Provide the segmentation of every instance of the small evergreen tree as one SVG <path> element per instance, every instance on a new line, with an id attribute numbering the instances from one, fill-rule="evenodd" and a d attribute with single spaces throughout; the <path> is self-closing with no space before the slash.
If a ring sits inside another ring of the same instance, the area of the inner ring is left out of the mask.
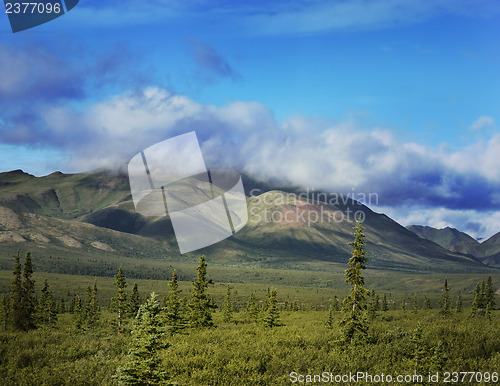
<path id="1" fill-rule="evenodd" d="M 36 307 L 35 286 L 35 282 L 32 278 L 33 274 L 33 270 L 31 258 L 31 253 L 27 251 L 23 268 L 23 285 L 22 307 L 23 321 L 23 328 L 26 330 L 35 328 L 35 311 Z"/>
<path id="2" fill-rule="evenodd" d="M 382 301 L 382 311 L 386 312 L 387 311 L 389 310 L 388 302 L 387 300 L 387 296 L 385 293 Z"/>
<path id="3" fill-rule="evenodd" d="M 482 290 L 481 285 L 482 284 L 478 283 L 475 288 L 473 294 L 473 301 L 471 307 L 471 317 L 480 316 L 484 316 L 486 308 L 485 305 L 485 300 L 484 293 Z"/>
<path id="4" fill-rule="evenodd" d="M 366 253 L 364 249 L 365 239 L 361 218 L 358 218 L 354 234 L 355 238 L 354 242 L 348 244 L 353 247 L 351 258 L 348 263 L 349 267 L 345 272 L 345 281 L 351 285 L 351 290 L 349 294 L 343 301 L 343 310 L 344 316 L 340 322 L 341 327 L 344 339 L 347 342 L 353 343 L 355 338 L 358 337 L 362 339 L 366 338 L 368 331 L 368 324 L 365 316 L 366 308 L 365 300 L 368 292 L 364 287 L 364 279 L 362 275 L 362 270 L 366 268 L 365 264 L 367 263 Z"/>
<path id="5" fill-rule="evenodd" d="M 331 329 L 332 327 L 333 329 L 334 324 L 333 311 L 333 307 L 331 306 L 330 305 L 329 309 L 326 322 L 327 327 Z"/>
<path id="6" fill-rule="evenodd" d="M 191 313 L 190 318 L 191 327 L 209 327 L 213 326 L 212 312 L 216 307 L 211 297 L 207 294 L 208 282 L 206 277 L 207 273 L 207 265 L 205 260 L 205 256 L 201 256 L 199 264 L 197 268 L 197 279 L 192 283 L 193 287 L 193 291 L 191 294 L 191 300 L 189 304 L 189 308 Z"/>
<path id="7" fill-rule="evenodd" d="M 456 313 L 461 313 L 463 311 L 463 307 L 462 298 L 460 294 L 459 294 L 457 299 L 456 308 Z"/>
<path id="8" fill-rule="evenodd" d="M 231 322 L 233 318 L 233 307 L 230 295 L 231 295 L 230 285 L 228 284 L 225 298 L 223 306 L 223 321 L 227 323 Z"/>
<path id="9" fill-rule="evenodd" d="M 169 295 L 164 299 L 165 309 L 165 318 L 167 326 L 169 330 L 172 335 L 178 332 L 186 327 L 186 323 L 184 313 L 185 308 L 181 300 L 179 295 L 181 292 L 178 287 L 178 277 L 176 271 L 177 270 L 173 270 L 171 279 L 169 283 Z"/>
<path id="10" fill-rule="evenodd" d="M 279 319 L 280 318 L 277 303 L 277 291 L 274 289 L 270 291 L 269 296 L 267 300 L 267 308 L 263 317 L 263 325 L 270 328 L 274 327 L 281 326 Z"/>
<path id="11" fill-rule="evenodd" d="M 450 299 L 447 278 L 445 278 L 445 279 L 442 292 L 442 296 L 440 301 L 441 309 L 441 313 L 445 316 L 449 314 L 450 312 Z"/>
<path id="12" fill-rule="evenodd" d="M 141 303 L 138 287 L 137 283 L 134 283 L 133 289 L 129 301 L 129 305 L 128 310 L 130 315 L 135 318 L 140 307 Z"/>
<path id="13" fill-rule="evenodd" d="M 430 300 L 426 295 L 424 298 L 424 309 L 428 310 L 432 309 L 432 306 Z"/>
<path id="14" fill-rule="evenodd" d="M 413 305 L 412 312 L 415 314 L 419 313 L 418 312 L 418 308 L 419 310 L 417 296 L 418 295 L 414 294 Z"/>
<path id="15" fill-rule="evenodd" d="M 77 329 L 81 329 L 84 325 L 85 321 L 85 314 L 84 309 L 81 298 L 77 295 L 76 295 L 74 299 L 74 312 L 73 310 L 74 318 L 74 323 Z"/>
<path id="16" fill-rule="evenodd" d="M 0 321 L 2 328 L 3 331 L 6 331 L 8 326 L 9 320 L 9 313 L 10 309 L 9 300 L 8 296 L 6 294 L 2 294 L 1 302 L 0 307 Z"/>
<path id="17" fill-rule="evenodd" d="M 250 319 L 257 320 L 259 312 L 257 306 L 254 292 L 252 292 L 249 302 L 247 303 L 246 312 L 248 316 Z"/>
<path id="18" fill-rule="evenodd" d="M 65 297 L 61 297 L 59 301 L 59 304 L 57 308 L 58 313 L 62 314 L 63 313 L 67 312 L 66 305 L 64 298 Z"/>
<path id="19" fill-rule="evenodd" d="M 19 250 L 15 257 L 15 261 L 13 274 L 13 278 L 11 286 L 10 314 L 11 327 L 15 330 L 19 331 L 25 329 L 23 318 L 23 292 L 21 274 L 21 265 L 20 261 Z"/>
<path id="20" fill-rule="evenodd" d="M 41 291 L 41 295 L 39 303 L 37 309 L 37 313 L 38 319 L 41 323 L 49 325 L 55 325 L 57 318 L 57 311 L 52 292 L 50 290 L 49 285 L 47 279 L 44 282 L 44 286 Z"/>
<path id="21" fill-rule="evenodd" d="M 111 310 L 117 312 L 117 324 L 118 332 L 121 333 L 122 331 L 122 320 L 125 314 L 127 303 L 127 294 L 125 293 L 125 289 L 127 285 L 125 275 L 124 277 L 122 266 L 120 266 L 117 274 L 115 277 L 115 282 L 114 284 L 117 288 L 117 292 L 112 299 L 111 304 Z"/>
<path id="22" fill-rule="evenodd" d="M 425 372 L 425 365 L 427 360 L 428 354 L 427 350 L 423 342 L 422 335 L 422 328 L 419 322 L 417 326 L 414 330 L 411 339 L 413 346 L 413 350 L 414 374 L 421 374 Z"/>
<path id="23" fill-rule="evenodd" d="M 494 310 L 496 306 L 495 297 L 495 292 L 493 287 L 492 278 L 493 277 L 489 276 L 486 283 L 485 294 L 485 300 L 487 307 L 488 305 L 490 306 L 490 310 Z"/>
<path id="24" fill-rule="evenodd" d="M 333 309 L 336 311 L 340 311 L 340 309 L 339 300 L 337 296 L 335 294 L 333 302 Z"/>
<path id="25" fill-rule="evenodd" d="M 136 316 L 132 333 L 132 340 L 128 354 L 127 361 L 124 365 L 117 370 L 117 374 L 113 377 L 122 385 L 163 385 L 167 384 L 168 374 L 162 369 L 160 356 L 159 354 L 161 350 L 168 348 L 169 345 L 163 342 L 163 331 L 161 323 L 161 308 L 155 293 L 152 293 L 149 299 L 140 308 Z"/>

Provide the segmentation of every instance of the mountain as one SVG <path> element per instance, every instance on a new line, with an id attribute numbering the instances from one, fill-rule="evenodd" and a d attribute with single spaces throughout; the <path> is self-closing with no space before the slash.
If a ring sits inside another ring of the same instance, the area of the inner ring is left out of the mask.
<path id="1" fill-rule="evenodd" d="M 406 228 L 422 238 L 432 241 L 446 249 L 455 252 L 472 255 L 476 257 L 480 257 L 484 254 L 479 250 L 480 243 L 469 235 L 454 228 L 447 227 L 442 229 L 437 229 L 429 226 L 411 225 Z"/>
<path id="2" fill-rule="evenodd" d="M 489 270 L 475 257 L 451 251 L 410 231 L 383 214 L 378 214 L 356 201 L 334 195 L 323 201 L 302 195 L 297 188 L 272 189 L 272 184 L 243 176 L 248 205 L 249 223 L 234 236 L 212 246 L 181 256 L 179 252 L 169 217 L 145 217 L 135 211 L 126 175 L 103 170 L 77 174 L 63 174 L 58 172 L 39 178 L 17 170 L 0 174 L 0 259 L 0 269 L 10 269 L 11 262 L 5 258 L 18 250 L 30 250 L 39 256 L 39 264 L 46 270 L 74 272 L 84 266 L 86 270 L 104 272 L 112 271 L 111 262 L 126 258 L 140 266 L 138 259 L 174 260 L 181 261 L 205 254 L 218 263 L 235 266 L 257 266 L 322 270 L 334 268 L 342 272 L 350 255 L 350 246 L 355 218 L 359 213 L 363 216 L 370 268 L 400 271 L 427 272 L 462 272 Z M 492 246 L 492 251 L 499 251 Z"/>
<path id="3" fill-rule="evenodd" d="M 482 253 L 480 259 L 484 264 L 489 266 L 494 267 L 500 268 L 500 231 L 487 240 L 480 244 L 480 248 L 479 248 Z"/>

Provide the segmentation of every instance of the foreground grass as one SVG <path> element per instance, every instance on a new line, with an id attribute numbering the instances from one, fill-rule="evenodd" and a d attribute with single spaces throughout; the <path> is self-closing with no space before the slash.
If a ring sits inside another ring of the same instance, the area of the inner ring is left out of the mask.
<path id="1" fill-rule="evenodd" d="M 444 319 L 435 309 L 416 313 L 397 311 L 380 312 L 372 325 L 368 344 L 347 347 L 339 342 L 340 332 L 337 327 L 329 330 L 325 324 L 326 312 L 314 311 L 281 312 L 283 326 L 269 329 L 247 320 L 242 312 L 235 315 L 235 323 L 222 323 L 220 313 L 215 314 L 216 328 L 196 330 L 187 330 L 185 334 L 164 337 L 171 346 L 161 352 L 162 363 L 172 379 L 182 385 L 290 385 L 290 373 L 307 374 L 320 374 L 326 371 L 335 375 L 361 371 L 373 374 L 424 374 L 448 371 L 471 371 L 492 372 L 500 370 L 500 311 L 494 311 L 492 321 L 483 318 L 471 320 L 467 316 L 467 312 Z M 114 316 L 104 311 L 100 327 L 95 331 L 78 331 L 72 326 L 72 314 L 61 314 L 56 328 L 45 328 L 25 333 L 0 332 L 0 376 L 3 385 L 114 385 L 112 377 L 116 369 L 125 361 L 130 336 L 129 331 L 122 335 L 115 333 L 109 322 Z M 419 322 L 423 332 L 421 341 L 415 344 L 414 333 Z M 418 347 L 419 353 L 418 360 L 415 353 Z"/>

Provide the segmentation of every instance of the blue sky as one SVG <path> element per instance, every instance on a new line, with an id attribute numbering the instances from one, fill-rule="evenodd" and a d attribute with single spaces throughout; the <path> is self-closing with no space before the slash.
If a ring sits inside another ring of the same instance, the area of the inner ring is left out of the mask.
<path id="1" fill-rule="evenodd" d="M 197 130 L 208 166 L 228 166 L 265 178 L 277 178 L 306 187 L 346 193 L 353 192 L 378 193 L 379 203 L 371 208 L 385 212 L 405 225 L 415 223 L 441 227 L 451 225 L 478 237 L 488 237 L 500 230 L 500 156 L 500 135 L 498 131 L 500 116 L 500 2 L 479 0 L 268 1 L 263 4 L 252 1 L 200 1 L 188 2 L 157 0 L 147 2 L 82 0 L 71 12 L 47 24 L 15 34 L 11 33 L 6 14 L 0 21 L 0 170 L 22 169 L 38 176 L 57 170 L 65 172 L 85 171 L 98 167 L 121 167 L 138 151 L 161 140 L 186 131 Z"/>

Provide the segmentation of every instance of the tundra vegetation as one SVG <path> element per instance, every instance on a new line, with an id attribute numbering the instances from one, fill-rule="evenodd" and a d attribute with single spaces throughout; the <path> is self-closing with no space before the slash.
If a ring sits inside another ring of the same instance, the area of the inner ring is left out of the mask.
<path id="1" fill-rule="evenodd" d="M 13 259 L 10 289 L 0 296 L 0 377 L 3 385 L 81 385 L 124 385 L 159 384 L 199 385 L 206 384 L 271 385 L 290 384 L 292 374 L 347 374 L 351 372 L 398 375 L 423 375 L 421 384 L 430 384 L 428 374 L 465 371 L 489 373 L 491 382 L 481 384 L 494 384 L 492 375 L 500 369 L 500 318 L 492 276 L 480 280 L 471 293 L 454 293 L 452 277 L 443 277 L 439 295 L 432 291 L 407 294 L 405 290 L 380 293 L 365 284 L 364 270 L 369 263 L 369 255 L 366 251 L 362 224 L 358 221 L 354 230 L 352 254 L 345 272 L 346 288 L 325 301 L 316 288 L 317 300 L 311 290 L 300 286 L 251 286 L 233 282 L 217 283 L 210 279 L 210 271 L 205 256 L 201 256 L 189 287 L 175 269 L 156 291 L 142 290 L 149 283 L 142 280 L 141 285 L 128 279 L 126 270 L 120 267 L 114 279 L 81 277 L 88 281 L 79 294 L 57 289 L 66 285 L 67 277 L 55 275 L 36 281 L 30 253 L 21 258 L 19 252 Z M 101 294 L 101 283 L 107 290 Z"/>

